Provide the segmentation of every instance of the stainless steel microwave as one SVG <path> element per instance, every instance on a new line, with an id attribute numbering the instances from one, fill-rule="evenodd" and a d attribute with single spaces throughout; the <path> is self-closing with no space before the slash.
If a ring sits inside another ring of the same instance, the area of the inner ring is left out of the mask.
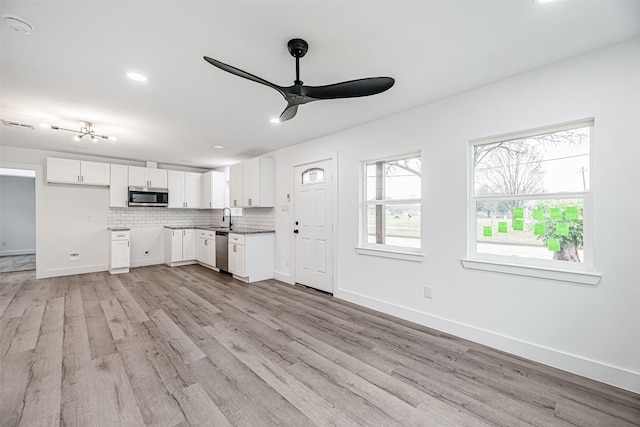
<path id="1" fill-rule="evenodd" d="M 140 206 L 163 207 L 168 207 L 168 189 L 164 188 L 140 187 L 129 187 L 128 192 L 128 206 Z"/>

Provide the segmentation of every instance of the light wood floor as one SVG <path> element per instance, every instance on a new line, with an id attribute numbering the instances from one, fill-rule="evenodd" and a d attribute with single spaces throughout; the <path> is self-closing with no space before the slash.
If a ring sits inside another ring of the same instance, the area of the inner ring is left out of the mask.
<path id="1" fill-rule="evenodd" d="M 198 266 L 178 267 L 152 266 L 115 276 L 99 273 L 35 281 L 33 272 L 0 274 L 0 425 L 129 426 L 143 425 L 162 426 L 306 426 L 310 425 L 433 426 L 564 426 L 568 425 L 609 426 L 640 425 L 640 396 L 522 359 L 341 301 L 321 293 L 272 280 L 248 285 Z"/>

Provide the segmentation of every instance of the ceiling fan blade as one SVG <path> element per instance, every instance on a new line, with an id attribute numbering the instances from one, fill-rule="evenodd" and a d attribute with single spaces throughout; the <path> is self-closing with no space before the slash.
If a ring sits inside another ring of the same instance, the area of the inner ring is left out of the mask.
<path id="1" fill-rule="evenodd" d="M 279 118 L 280 123 L 281 122 L 286 121 L 291 119 L 296 115 L 298 107 L 298 104 L 293 105 L 289 104 L 285 110 L 283 112 Z"/>
<path id="2" fill-rule="evenodd" d="M 373 95 L 386 91 L 394 85 L 395 81 L 392 77 L 374 77 L 355 80 L 322 86 L 301 86 L 301 95 L 316 99 L 327 99 L 344 98 L 359 97 Z M 287 88 L 282 88 L 286 91 Z"/>
<path id="3" fill-rule="evenodd" d="M 204 56 L 205 61 L 218 68 L 225 71 L 230 73 L 244 78 L 267 86 L 272 88 L 278 91 L 282 96 L 286 96 L 281 87 L 259 77 L 234 67 L 209 57 Z"/>

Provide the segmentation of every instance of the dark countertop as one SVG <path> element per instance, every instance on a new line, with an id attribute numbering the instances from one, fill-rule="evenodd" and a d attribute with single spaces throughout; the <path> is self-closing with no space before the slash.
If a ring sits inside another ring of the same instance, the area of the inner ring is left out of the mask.
<path id="1" fill-rule="evenodd" d="M 230 231 L 228 227 L 212 226 L 165 226 L 165 228 L 177 230 L 190 229 L 194 229 L 214 231 L 224 231 L 235 234 L 247 235 L 248 234 L 268 234 L 275 233 L 275 230 L 267 230 L 247 228 L 235 228 Z"/>
<path id="2" fill-rule="evenodd" d="M 130 231 L 130 228 L 111 227 L 108 227 L 108 230 L 111 231 L 119 232 L 120 231 Z"/>

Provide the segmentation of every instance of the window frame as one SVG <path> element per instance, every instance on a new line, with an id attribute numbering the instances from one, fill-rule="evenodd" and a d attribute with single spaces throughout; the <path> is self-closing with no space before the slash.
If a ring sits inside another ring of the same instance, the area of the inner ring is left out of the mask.
<path id="1" fill-rule="evenodd" d="M 367 166 L 373 164 L 380 162 L 390 162 L 407 159 L 415 158 L 419 158 L 422 165 L 422 155 L 421 151 L 417 151 L 404 154 L 392 156 L 387 156 L 375 159 L 370 159 L 361 161 L 361 184 L 360 207 L 360 231 L 359 246 L 355 249 L 358 254 L 378 256 L 415 261 L 422 261 L 423 256 L 422 251 L 423 247 L 422 240 L 423 235 L 422 216 L 423 206 L 422 202 L 423 186 L 423 176 L 420 177 L 420 192 L 418 198 L 383 200 L 367 200 Z M 383 212 L 388 205 L 417 204 L 420 208 L 420 228 L 419 247 L 413 247 L 369 242 L 367 208 L 370 206 L 382 206 Z"/>
<path id="2" fill-rule="evenodd" d="M 498 272 L 594 285 L 599 282 L 601 276 L 593 271 L 594 263 L 592 183 L 593 148 L 594 144 L 594 118 L 588 118 L 579 120 L 484 138 L 470 140 L 468 144 L 468 169 L 467 258 L 462 260 L 463 267 L 467 268 Z M 488 196 L 475 196 L 475 177 L 474 150 L 476 146 L 508 141 L 578 128 L 590 127 L 589 150 L 589 188 L 583 192 L 561 192 L 534 194 Z M 514 255 L 504 255 L 481 253 L 477 252 L 477 203 L 482 201 L 497 200 L 550 200 L 583 199 L 583 259 L 580 263 L 557 260 L 521 257 Z"/>

